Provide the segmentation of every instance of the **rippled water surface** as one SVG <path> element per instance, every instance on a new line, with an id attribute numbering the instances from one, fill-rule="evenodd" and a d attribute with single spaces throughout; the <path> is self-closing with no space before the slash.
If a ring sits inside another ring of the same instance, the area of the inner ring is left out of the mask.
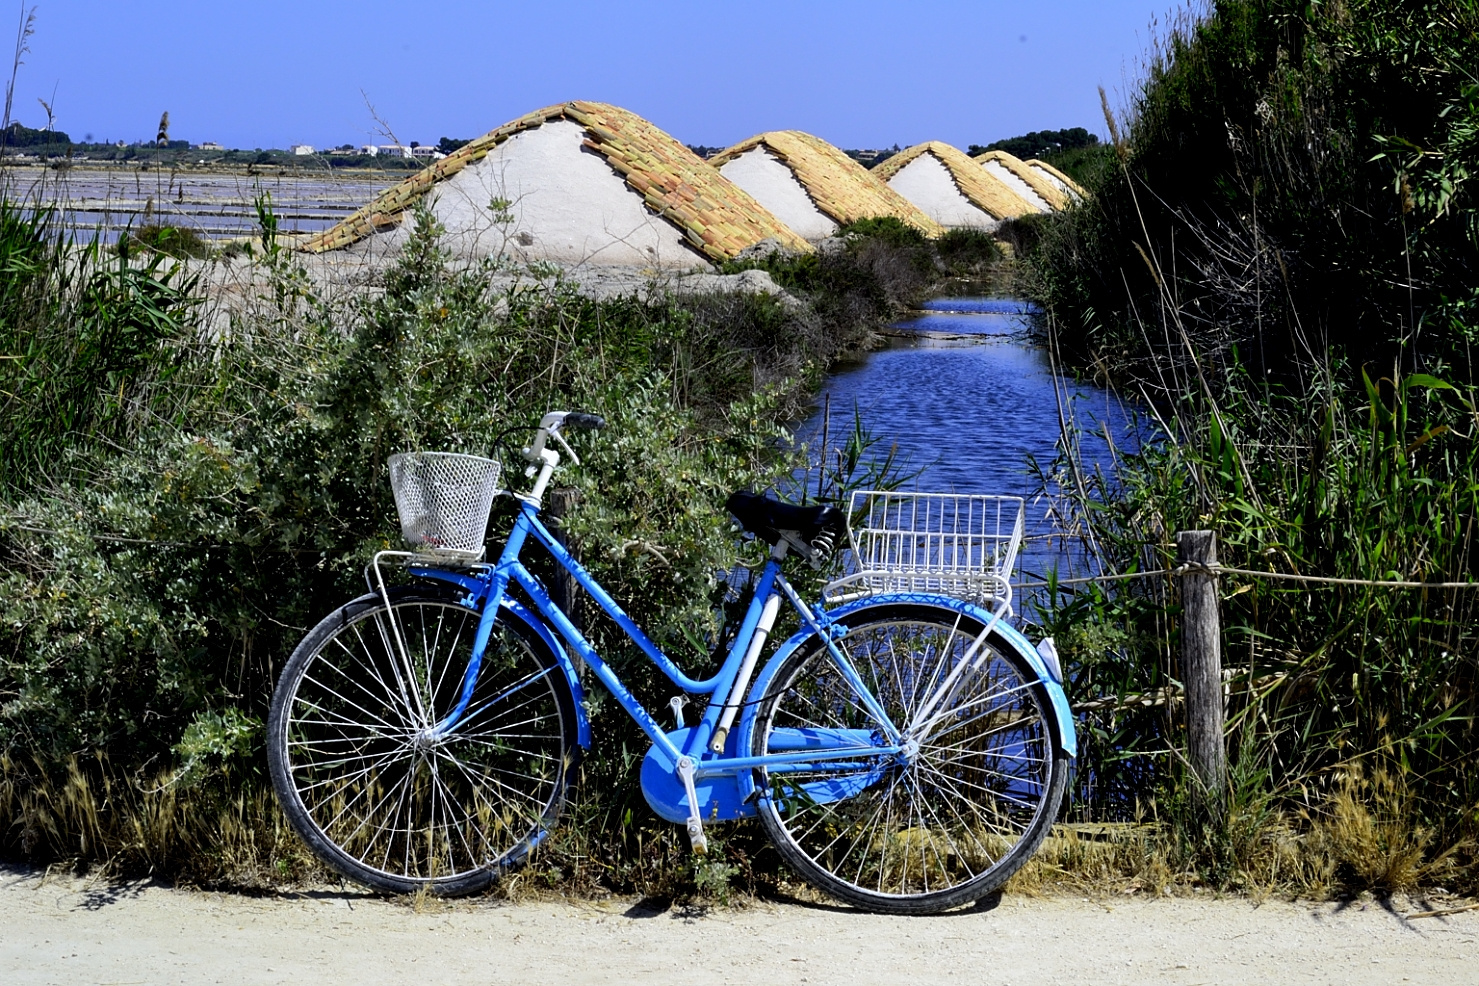
<path id="1" fill-rule="evenodd" d="M 1026 465 L 1029 454 L 1046 468 L 1053 462 L 1060 431 L 1060 401 L 1069 402 L 1086 462 L 1109 465 L 1110 451 L 1101 429 L 1107 424 L 1119 447 L 1131 444 L 1128 412 L 1110 392 L 1093 385 L 1054 376 L 1046 350 L 1033 339 L 1031 306 L 1009 299 L 963 297 L 935 299 L 917 317 L 898 323 L 887 347 L 834 374 L 823 389 L 816 412 L 798 432 L 813 449 L 820 445 L 823 407 L 830 401 L 830 446 L 851 426 L 854 407 L 882 444 L 895 443 L 909 470 L 921 473 L 903 488 L 925 491 L 1033 496 L 1041 485 Z M 1035 575 L 1056 564 L 1061 570 L 1068 560 L 1059 551 L 1040 545 L 1025 552 L 1022 567 Z M 1027 503 L 1027 534 L 1040 536 L 1051 532 L 1046 501 Z"/>
<path id="2" fill-rule="evenodd" d="M 832 432 L 848 427 L 855 406 L 874 434 L 897 445 L 912 469 L 924 469 L 911 486 L 920 490 L 1029 495 L 1038 485 L 1027 473 L 1026 457 L 1029 453 L 1045 465 L 1052 461 L 1060 431 L 1059 398 L 1070 400 L 1081 431 L 1085 457 L 1107 463 L 1109 452 L 1099 427 L 1107 423 L 1117 439 L 1127 428 L 1127 414 L 1110 392 L 1096 386 L 1057 378 L 1063 393 L 1057 394 L 1047 352 L 1031 339 L 1031 309 L 1020 301 L 983 298 L 944 298 L 930 302 L 920 316 L 898 324 L 888 347 L 833 375 L 818 400 L 830 399 Z M 815 445 L 821 429 L 821 406 L 800 432 Z"/>

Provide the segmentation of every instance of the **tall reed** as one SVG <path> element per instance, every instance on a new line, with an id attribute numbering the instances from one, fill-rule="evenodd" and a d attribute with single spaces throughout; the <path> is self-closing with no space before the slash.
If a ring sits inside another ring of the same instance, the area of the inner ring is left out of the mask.
<path id="1" fill-rule="evenodd" d="M 167 256 L 150 252 L 141 257 L 109 253 L 97 240 L 78 244 L 53 207 L 38 198 L 26 203 L 0 198 L 0 487 L 30 488 L 40 476 L 58 474 L 68 453 L 131 437 L 148 404 L 147 393 L 178 366 L 177 347 L 191 343 L 185 330 L 193 304 L 194 279 Z"/>
<path id="2" fill-rule="evenodd" d="M 1476 885 L 1473 845 L 1479 833 L 1479 775 L 1470 762 L 1479 707 L 1479 591 L 1375 588 L 1359 580 L 1475 581 L 1479 494 L 1479 395 L 1467 346 L 1476 329 L 1469 298 L 1479 261 L 1475 202 L 1463 191 L 1479 109 L 1462 68 L 1479 39 L 1473 7 L 1435 2 L 1414 8 L 1375 0 L 1337 9 L 1250 0 L 1212 4 L 1204 16 L 1175 23 L 1152 55 L 1145 84 L 1117 129 L 1117 168 L 1102 175 L 1091 202 L 1043 225 L 1034 267 L 1055 328 L 1052 342 L 1068 361 L 1119 381 L 1144 399 L 1148 440 L 1120 454 L 1112 477 L 1079 468 L 1065 449 L 1063 512 L 1090 533 L 1097 564 L 1110 571 L 1157 570 L 1173 564 L 1175 530 L 1214 528 L 1223 564 L 1256 571 L 1353 579 L 1357 584 L 1321 585 L 1239 576 L 1221 578 L 1232 764 L 1227 818 L 1199 816 L 1181 750 L 1176 586 L 1162 579 L 1062 591 L 1043 618 L 1065 638 L 1079 691 L 1090 699 L 1082 780 L 1088 814 L 1161 817 L 1177 834 L 1170 844 L 1206 878 L 1227 885 L 1293 837 L 1310 864 L 1301 879 L 1388 890 L 1430 878 Z M 1447 147 L 1439 156 L 1400 157 L 1395 147 Z M 1353 862 L 1361 844 L 1374 856 L 1369 866 Z"/>

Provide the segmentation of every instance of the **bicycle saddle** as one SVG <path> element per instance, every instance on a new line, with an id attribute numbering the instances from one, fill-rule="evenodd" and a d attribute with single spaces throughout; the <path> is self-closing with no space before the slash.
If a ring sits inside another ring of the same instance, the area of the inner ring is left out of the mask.
<path id="1" fill-rule="evenodd" d="M 831 506 L 797 506 L 747 491 L 737 491 L 728 498 L 726 506 L 745 530 L 772 545 L 784 540 L 799 548 L 817 549 L 828 553 L 846 528 L 842 512 Z"/>

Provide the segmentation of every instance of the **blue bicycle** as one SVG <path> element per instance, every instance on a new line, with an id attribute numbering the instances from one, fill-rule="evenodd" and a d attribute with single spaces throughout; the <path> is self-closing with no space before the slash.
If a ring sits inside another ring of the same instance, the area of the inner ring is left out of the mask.
<path id="1" fill-rule="evenodd" d="M 833 507 L 801 507 L 742 492 L 727 504 L 744 529 L 772 546 L 721 667 L 707 680 L 692 679 L 655 645 L 552 535 L 539 518 L 544 492 L 564 455 L 579 462 L 561 431 L 603 426 L 595 415 L 552 411 L 523 452 L 532 480 L 496 564 L 482 564 L 483 538 L 500 464 L 472 456 L 415 453 L 393 457 L 390 469 L 403 531 L 416 550 L 377 555 L 371 591 L 323 619 L 296 648 L 276 687 L 267 729 L 273 786 L 292 825 L 322 859 L 349 878 L 387 892 L 473 893 L 529 859 L 557 822 L 580 757 L 592 742 L 577 659 L 652 740 L 641 769 L 641 790 L 658 816 L 685 825 L 696 852 L 706 850 L 705 824 L 756 816 L 788 865 L 817 888 L 861 908 L 888 913 L 932 913 L 972 902 L 1000 886 L 1039 846 L 1058 813 L 1076 739 L 1051 640 L 1035 648 L 1006 621 L 1022 506 L 1010 524 L 1010 498 L 878 494 L 851 519 Z M 519 559 L 532 536 L 676 687 L 677 728 L 665 728 L 643 707 Z M 782 560 L 794 553 L 820 566 L 845 531 L 852 537 L 853 573 L 829 586 L 821 602 L 808 606 L 782 574 Z M 794 610 L 800 629 L 759 662 L 783 602 Z M 417 583 L 387 588 L 381 569 L 392 560 L 406 566 Z M 1008 510 L 1008 535 L 986 531 L 980 515 Z M 691 725 L 681 720 L 689 696 L 703 709 Z"/>

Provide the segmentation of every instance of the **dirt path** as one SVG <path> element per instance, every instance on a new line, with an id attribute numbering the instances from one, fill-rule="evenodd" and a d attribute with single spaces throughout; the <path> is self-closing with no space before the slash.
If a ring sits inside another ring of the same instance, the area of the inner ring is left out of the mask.
<path id="1" fill-rule="evenodd" d="M 579 905 L 556 903 L 432 902 L 422 914 L 401 903 L 339 892 L 267 898 L 42 879 L 34 873 L 0 870 L 0 981 L 12 986 L 35 984 L 388 984 L 807 983 L 826 984 L 917 983 L 1066 984 L 1070 983 L 1467 984 L 1479 981 L 1479 911 L 1408 922 L 1374 904 L 1345 906 L 1174 899 L 1095 902 L 1070 898 L 1006 898 L 990 908 L 930 919 L 887 918 L 824 907 L 762 904 L 701 914 L 656 910 L 626 901 Z"/>

